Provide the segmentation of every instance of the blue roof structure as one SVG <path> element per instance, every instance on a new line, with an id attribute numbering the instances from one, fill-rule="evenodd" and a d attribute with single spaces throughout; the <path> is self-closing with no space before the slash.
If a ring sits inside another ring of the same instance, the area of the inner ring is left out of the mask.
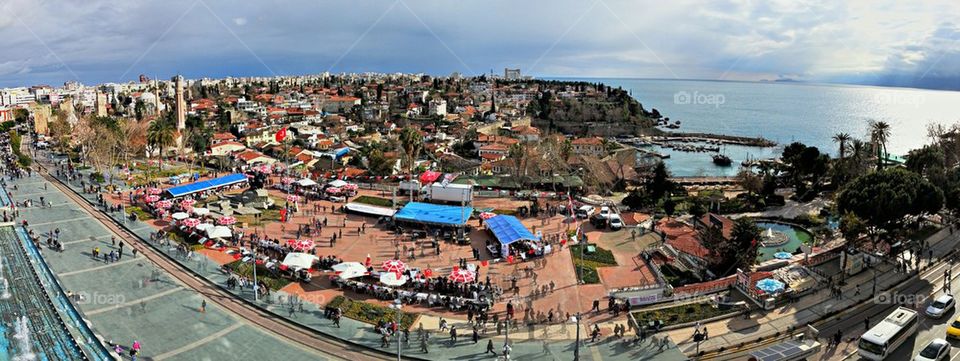
<path id="1" fill-rule="evenodd" d="M 464 226 L 473 212 L 473 207 L 466 207 L 452 206 L 415 202 L 410 202 L 396 213 L 394 217 L 396 220 L 444 226 Z"/>
<path id="2" fill-rule="evenodd" d="M 246 175 L 240 173 L 237 173 L 209 180 L 192 183 L 170 188 L 165 191 L 172 197 L 180 197 L 194 193 L 247 181 Z"/>
<path id="3" fill-rule="evenodd" d="M 539 239 L 524 226 L 516 217 L 508 215 L 499 215 L 484 221 L 488 229 L 490 229 L 501 244 L 506 245 L 522 240 L 529 240 L 534 241 Z"/>

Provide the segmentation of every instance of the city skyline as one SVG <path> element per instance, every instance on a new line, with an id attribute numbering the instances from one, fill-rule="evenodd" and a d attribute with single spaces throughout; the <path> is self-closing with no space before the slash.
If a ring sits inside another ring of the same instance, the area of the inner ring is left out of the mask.
<path id="1" fill-rule="evenodd" d="M 605 0 L 546 7 L 541 4 L 494 2 L 437 3 L 407 0 L 351 3 L 235 4 L 205 0 L 185 0 L 167 4 L 86 2 L 77 3 L 11 1 L 0 6 L 10 17 L 0 21 L 1 44 L 10 51 L 0 55 L 0 86 L 58 85 L 70 80 L 88 84 L 135 81 L 140 73 L 165 79 L 176 72 L 190 78 L 208 78 L 313 74 L 325 72 L 398 72 L 446 75 L 456 71 L 468 76 L 520 67 L 523 74 L 541 77 L 614 77 L 723 80 L 788 80 L 946 89 L 957 89 L 960 76 L 960 30 L 949 18 L 960 6 L 946 1 L 930 1 L 917 4 L 858 2 L 831 4 L 827 2 L 792 3 L 734 2 L 657 6 Z"/>

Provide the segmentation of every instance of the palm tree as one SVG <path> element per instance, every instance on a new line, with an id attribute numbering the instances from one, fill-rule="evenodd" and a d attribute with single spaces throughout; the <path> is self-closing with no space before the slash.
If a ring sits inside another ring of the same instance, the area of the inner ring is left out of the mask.
<path id="1" fill-rule="evenodd" d="M 891 129 L 888 123 L 881 121 L 870 121 L 869 125 L 870 129 L 871 143 L 872 141 L 877 157 L 877 168 L 878 170 L 882 169 L 884 156 L 887 154 L 886 145 L 891 134 Z"/>
<path id="2" fill-rule="evenodd" d="M 839 158 L 842 160 L 845 156 L 846 152 L 846 145 L 849 140 L 850 142 L 851 136 L 847 133 L 840 132 L 836 134 L 832 137 L 833 141 L 839 143 Z"/>
<path id="3" fill-rule="evenodd" d="M 423 144 L 423 138 L 417 129 L 408 126 L 408 127 L 403 128 L 399 137 L 406 160 L 406 166 L 408 175 L 411 175 L 416 160 L 419 156 L 419 152 L 422 150 Z"/>
<path id="4" fill-rule="evenodd" d="M 175 144 L 175 133 L 176 131 L 172 123 L 166 120 L 159 119 L 151 123 L 147 131 L 147 143 L 154 149 L 158 150 L 160 159 L 160 163 L 158 165 L 159 169 L 162 169 L 163 154 L 164 149 Z"/>

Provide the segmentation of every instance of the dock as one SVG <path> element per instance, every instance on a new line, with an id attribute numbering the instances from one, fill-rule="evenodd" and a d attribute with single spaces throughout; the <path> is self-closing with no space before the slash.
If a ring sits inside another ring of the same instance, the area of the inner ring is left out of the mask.
<path id="1" fill-rule="evenodd" d="M 737 183 L 736 177 L 714 176 L 710 176 L 708 177 L 671 177 L 670 180 L 677 184 L 684 186 L 695 186 L 718 185 L 733 185 Z"/>

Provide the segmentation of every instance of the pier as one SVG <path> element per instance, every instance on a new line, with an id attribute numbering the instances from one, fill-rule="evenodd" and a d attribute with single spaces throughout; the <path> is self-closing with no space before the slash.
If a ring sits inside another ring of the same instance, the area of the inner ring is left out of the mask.
<path id="1" fill-rule="evenodd" d="M 714 176 L 710 176 L 706 177 L 671 177 L 670 180 L 682 186 L 697 186 L 720 185 L 733 185 L 737 183 L 736 177 Z"/>

